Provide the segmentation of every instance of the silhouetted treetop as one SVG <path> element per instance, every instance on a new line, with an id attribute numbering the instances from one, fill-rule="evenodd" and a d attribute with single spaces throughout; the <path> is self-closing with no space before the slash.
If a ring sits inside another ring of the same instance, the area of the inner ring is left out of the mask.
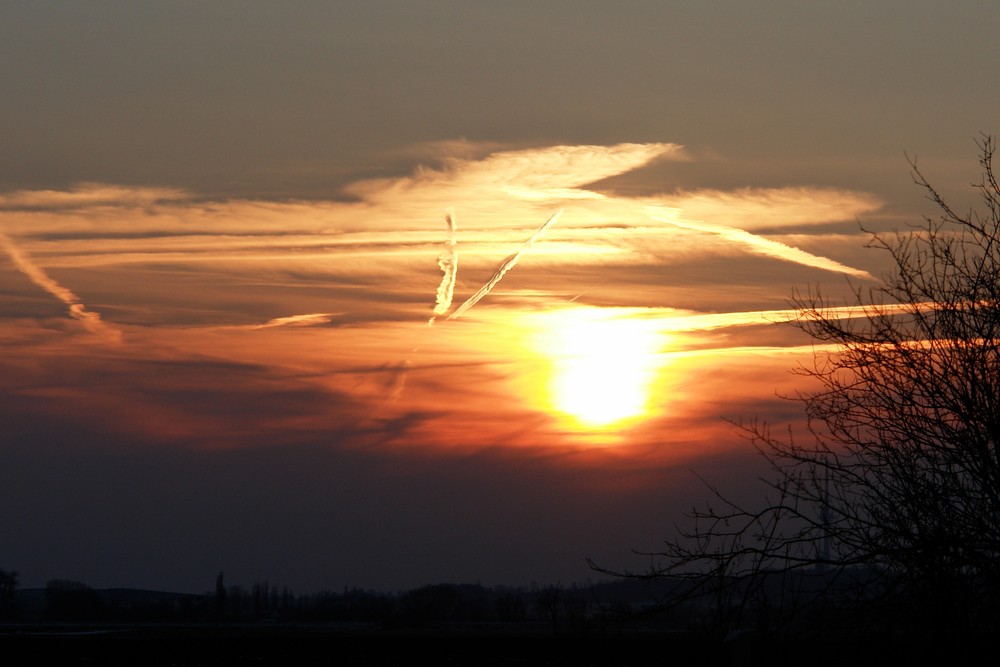
<path id="1" fill-rule="evenodd" d="M 626 575 L 678 580 L 678 600 L 709 593 L 729 616 L 723 622 L 732 625 L 776 619 L 776 599 L 822 599 L 826 609 L 849 610 L 840 617 L 867 623 L 894 619 L 904 626 L 940 631 L 996 629 L 1000 594 L 1000 189 L 993 171 L 994 139 L 985 135 L 979 144 L 982 179 L 974 184 L 982 205 L 961 215 L 951 207 L 911 160 L 914 179 L 938 209 L 938 215 L 893 235 L 871 234 L 870 246 L 884 253 L 890 268 L 877 289 L 855 289 L 851 314 L 813 290 L 791 297 L 800 315 L 795 323 L 817 343 L 812 363 L 797 370 L 815 382 L 816 389 L 791 397 L 803 404 L 809 427 L 808 438 L 774 434 L 767 424 L 756 420 L 738 425 L 772 466 L 765 503 L 752 507 L 740 505 L 715 488 L 713 504 L 692 514 L 692 524 L 657 554 L 651 570 Z M 789 578 L 800 590 L 790 598 L 776 583 L 778 573 L 814 573 L 814 586 L 800 576 Z M 786 620 L 802 610 L 785 605 Z"/>

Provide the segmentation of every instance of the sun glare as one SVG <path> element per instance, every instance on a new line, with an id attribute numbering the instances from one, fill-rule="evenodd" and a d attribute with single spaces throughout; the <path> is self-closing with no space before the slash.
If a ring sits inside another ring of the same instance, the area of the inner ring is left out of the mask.
<path id="1" fill-rule="evenodd" d="M 647 414 L 653 380 L 661 362 L 659 352 L 663 344 L 663 335 L 656 330 L 656 323 L 621 309 L 576 308 L 544 314 L 537 337 L 539 349 L 551 362 L 547 401 L 553 410 L 568 416 L 579 427 L 598 429 L 618 425 L 624 421 L 643 417 Z"/>

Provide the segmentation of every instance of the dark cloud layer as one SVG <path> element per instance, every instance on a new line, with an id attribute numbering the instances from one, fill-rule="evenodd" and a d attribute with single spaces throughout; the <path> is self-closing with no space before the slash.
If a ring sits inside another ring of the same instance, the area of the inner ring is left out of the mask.
<path id="1" fill-rule="evenodd" d="M 497 450 L 468 457 L 431 458 L 339 449 L 334 437 L 329 445 L 289 444 L 207 451 L 160 447 L 109 435 L 101 429 L 56 421 L 27 423 L 8 412 L 3 419 L 12 429 L 5 446 L 5 483 L 0 495 L 3 504 L 4 560 L 17 564 L 27 584 L 36 585 L 49 576 L 77 578 L 98 586 L 157 586 L 197 592 L 210 589 L 216 572 L 224 568 L 230 581 L 276 580 L 300 590 L 338 589 L 347 584 L 395 590 L 432 581 L 482 581 L 489 583 L 584 580 L 591 576 L 582 560 L 586 555 L 608 563 L 631 563 L 628 547 L 654 548 L 656 538 L 700 492 L 693 476 L 666 468 L 595 468 L 569 458 L 516 458 Z M 711 477 L 715 471 L 710 461 L 697 466 Z"/>

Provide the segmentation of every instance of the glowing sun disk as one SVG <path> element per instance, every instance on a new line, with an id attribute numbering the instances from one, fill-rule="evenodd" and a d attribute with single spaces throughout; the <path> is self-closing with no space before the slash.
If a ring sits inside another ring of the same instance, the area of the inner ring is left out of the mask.
<path id="1" fill-rule="evenodd" d="M 658 353 L 664 339 L 653 322 L 639 318 L 621 316 L 613 311 L 595 308 L 560 311 L 548 314 L 548 326 L 542 329 L 539 340 L 541 350 L 551 361 L 552 373 L 549 383 L 549 402 L 554 409 L 571 417 L 579 424 L 586 427 L 606 427 L 628 419 L 642 417 L 647 412 L 652 384 L 659 364 Z"/>

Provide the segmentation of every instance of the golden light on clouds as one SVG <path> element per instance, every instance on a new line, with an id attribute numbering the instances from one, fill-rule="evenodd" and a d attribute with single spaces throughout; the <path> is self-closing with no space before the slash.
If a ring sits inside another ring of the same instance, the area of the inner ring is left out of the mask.
<path id="1" fill-rule="evenodd" d="M 851 237 L 832 244 L 827 224 L 852 217 L 879 205 L 867 194 L 823 188 L 753 189 L 629 196 L 598 190 L 594 182 L 685 154 L 674 144 L 621 144 L 613 146 L 565 146 L 495 151 L 480 159 L 441 158 L 440 167 L 419 169 L 410 176 L 363 181 L 347 189 L 358 201 L 205 201 L 179 191 L 90 185 L 67 191 L 23 191 L 0 196 L 0 241 L 21 281 L 8 302 L 7 326 L 24 330 L 10 340 L 53 340 L 52 333 L 72 327 L 50 302 L 60 302 L 86 327 L 126 332 L 114 364 L 175 364 L 178 369 L 222 363 L 250 387 L 324 393 L 350 408 L 323 414 L 298 409 L 267 413 L 271 423 L 251 427 L 200 404 L 159 403 L 153 386 L 122 402 L 121 424 L 183 421 L 183 409 L 194 413 L 188 422 L 225 434 L 225 442 L 253 441 L 252 433 L 334 430 L 346 441 L 429 447 L 547 447 L 663 440 L 662 429 L 693 413 L 702 388 L 683 374 L 691 361 L 674 363 L 678 354 L 775 344 L 774 324 L 795 315 L 772 307 L 784 304 L 785 285 L 777 292 L 768 272 L 747 274 L 769 264 L 795 270 L 869 277 L 847 257 L 827 258 L 818 248 L 846 248 Z M 763 236 L 783 225 L 798 230 L 793 238 Z M 64 340 L 69 352 L 80 337 Z"/>

